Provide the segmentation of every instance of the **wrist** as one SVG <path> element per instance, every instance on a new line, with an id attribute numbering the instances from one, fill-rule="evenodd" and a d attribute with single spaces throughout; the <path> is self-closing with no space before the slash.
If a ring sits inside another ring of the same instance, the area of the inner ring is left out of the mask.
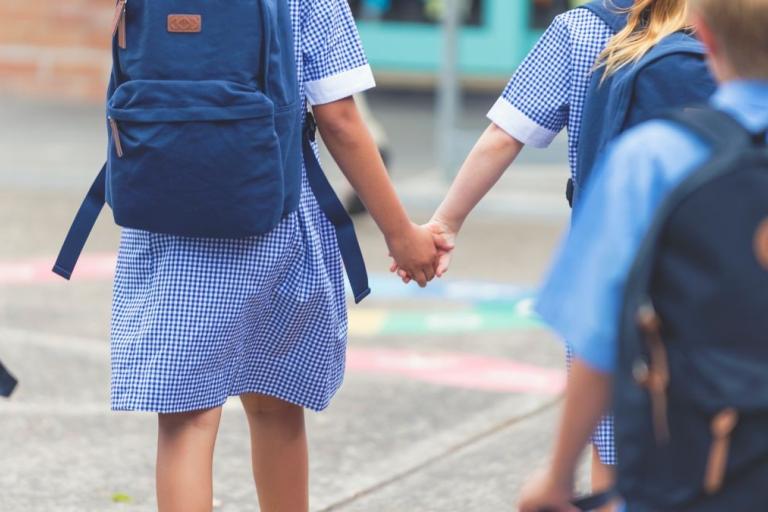
<path id="1" fill-rule="evenodd" d="M 407 220 L 394 223 L 392 226 L 382 227 L 382 232 L 388 244 L 395 241 L 401 240 L 410 236 L 415 227 L 415 226 L 411 221 L 406 219 Z"/>
<path id="2" fill-rule="evenodd" d="M 575 470 L 564 467 L 556 463 L 553 463 L 547 473 L 550 484 L 553 488 L 566 493 L 572 493 L 575 483 L 575 475 L 574 477 Z"/>
<path id="3" fill-rule="evenodd" d="M 430 222 L 439 226 L 446 232 L 454 235 L 458 234 L 463 224 L 463 219 L 453 218 L 442 213 L 438 211 L 432 218 Z"/>

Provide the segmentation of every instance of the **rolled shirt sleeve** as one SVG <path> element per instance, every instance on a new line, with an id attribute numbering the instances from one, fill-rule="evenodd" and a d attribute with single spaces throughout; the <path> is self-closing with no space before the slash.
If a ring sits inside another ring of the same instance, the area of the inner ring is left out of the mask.
<path id="1" fill-rule="evenodd" d="M 349 5 L 346 0 L 316 0 L 310 3 L 309 10 L 303 25 L 303 55 L 305 75 L 305 89 L 308 102 L 312 105 L 329 103 L 375 87 L 375 82 L 372 71 L 368 63 Z"/>
<path id="2" fill-rule="evenodd" d="M 488 118 L 510 135 L 526 145 L 541 148 L 548 147 L 560 131 L 567 125 L 570 105 L 570 91 L 572 79 L 571 47 L 570 32 L 562 16 L 556 18 L 534 47 L 510 80 L 503 93 L 488 114 Z"/>

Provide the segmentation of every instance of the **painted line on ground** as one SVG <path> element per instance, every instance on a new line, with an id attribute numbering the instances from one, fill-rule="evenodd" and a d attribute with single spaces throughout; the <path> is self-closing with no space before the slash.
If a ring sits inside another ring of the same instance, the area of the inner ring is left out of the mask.
<path id="1" fill-rule="evenodd" d="M 56 258 L 49 258 L 36 258 L 24 260 L 0 262 L 0 285 L 14 285 L 65 282 L 61 277 L 51 271 Z M 112 280 L 116 264 L 116 255 L 112 253 L 89 253 L 82 255 L 73 275 L 73 279 L 88 281 Z"/>
<path id="2" fill-rule="evenodd" d="M 565 374 L 562 370 L 537 366 L 508 359 L 453 352 L 432 352 L 375 348 L 356 348 L 348 350 L 347 367 L 350 372 L 367 375 L 401 376 L 409 379 L 447 387 L 490 392 L 532 394 L 553 396 L 562 392 L 565 385 Z"/>
<path id="3" fill-rule="evenodd" d="M 473 308 L 440 312 L 403 311 L 394 309 L 364 308 L 351 308 L 349 312 L 349 337 L 356 338 L 393 335 L 415 335 L 430 334 L 446 336 L 480 332 L 505 332 L 515 330 L 528 330 L 542 328 L 542 324 L 533 311 L 533 296 L 513 302 L 488 305 L 481 305 Z"/>

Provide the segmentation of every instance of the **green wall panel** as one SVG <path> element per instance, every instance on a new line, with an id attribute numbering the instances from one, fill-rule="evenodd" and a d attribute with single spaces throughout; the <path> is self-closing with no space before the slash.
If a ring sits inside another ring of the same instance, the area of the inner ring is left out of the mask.
<path id="1" fill-rule="evenodd" d="M 487 0 L 482 27 L 466 27 L 462 29 L 460 41 L 460 69 L 463 75 L 484 78 L 508 77 L 527 53 L 540 35 L 540 31 L 532 30 L 529 25 L 529 2 L 525 0 Z M 405 73 L 433 74 L 439 70 L 442 43 L 439 26 L 413 23 L 379 22 L 360 21 L 359 25 L 361 36 L 372 65 L 377 71 L 387 71 Z"/>

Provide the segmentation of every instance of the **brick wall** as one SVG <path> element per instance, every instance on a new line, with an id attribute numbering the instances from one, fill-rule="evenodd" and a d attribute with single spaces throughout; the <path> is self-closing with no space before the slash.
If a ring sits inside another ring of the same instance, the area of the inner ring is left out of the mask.
<path id="1" fill-rule="evenodd" d="M 103 99 L 110 66 L 110 23 L 114 8 L 114 0 L 0 0 L 0 93 L 7 95 L 99 101 Z"/>

